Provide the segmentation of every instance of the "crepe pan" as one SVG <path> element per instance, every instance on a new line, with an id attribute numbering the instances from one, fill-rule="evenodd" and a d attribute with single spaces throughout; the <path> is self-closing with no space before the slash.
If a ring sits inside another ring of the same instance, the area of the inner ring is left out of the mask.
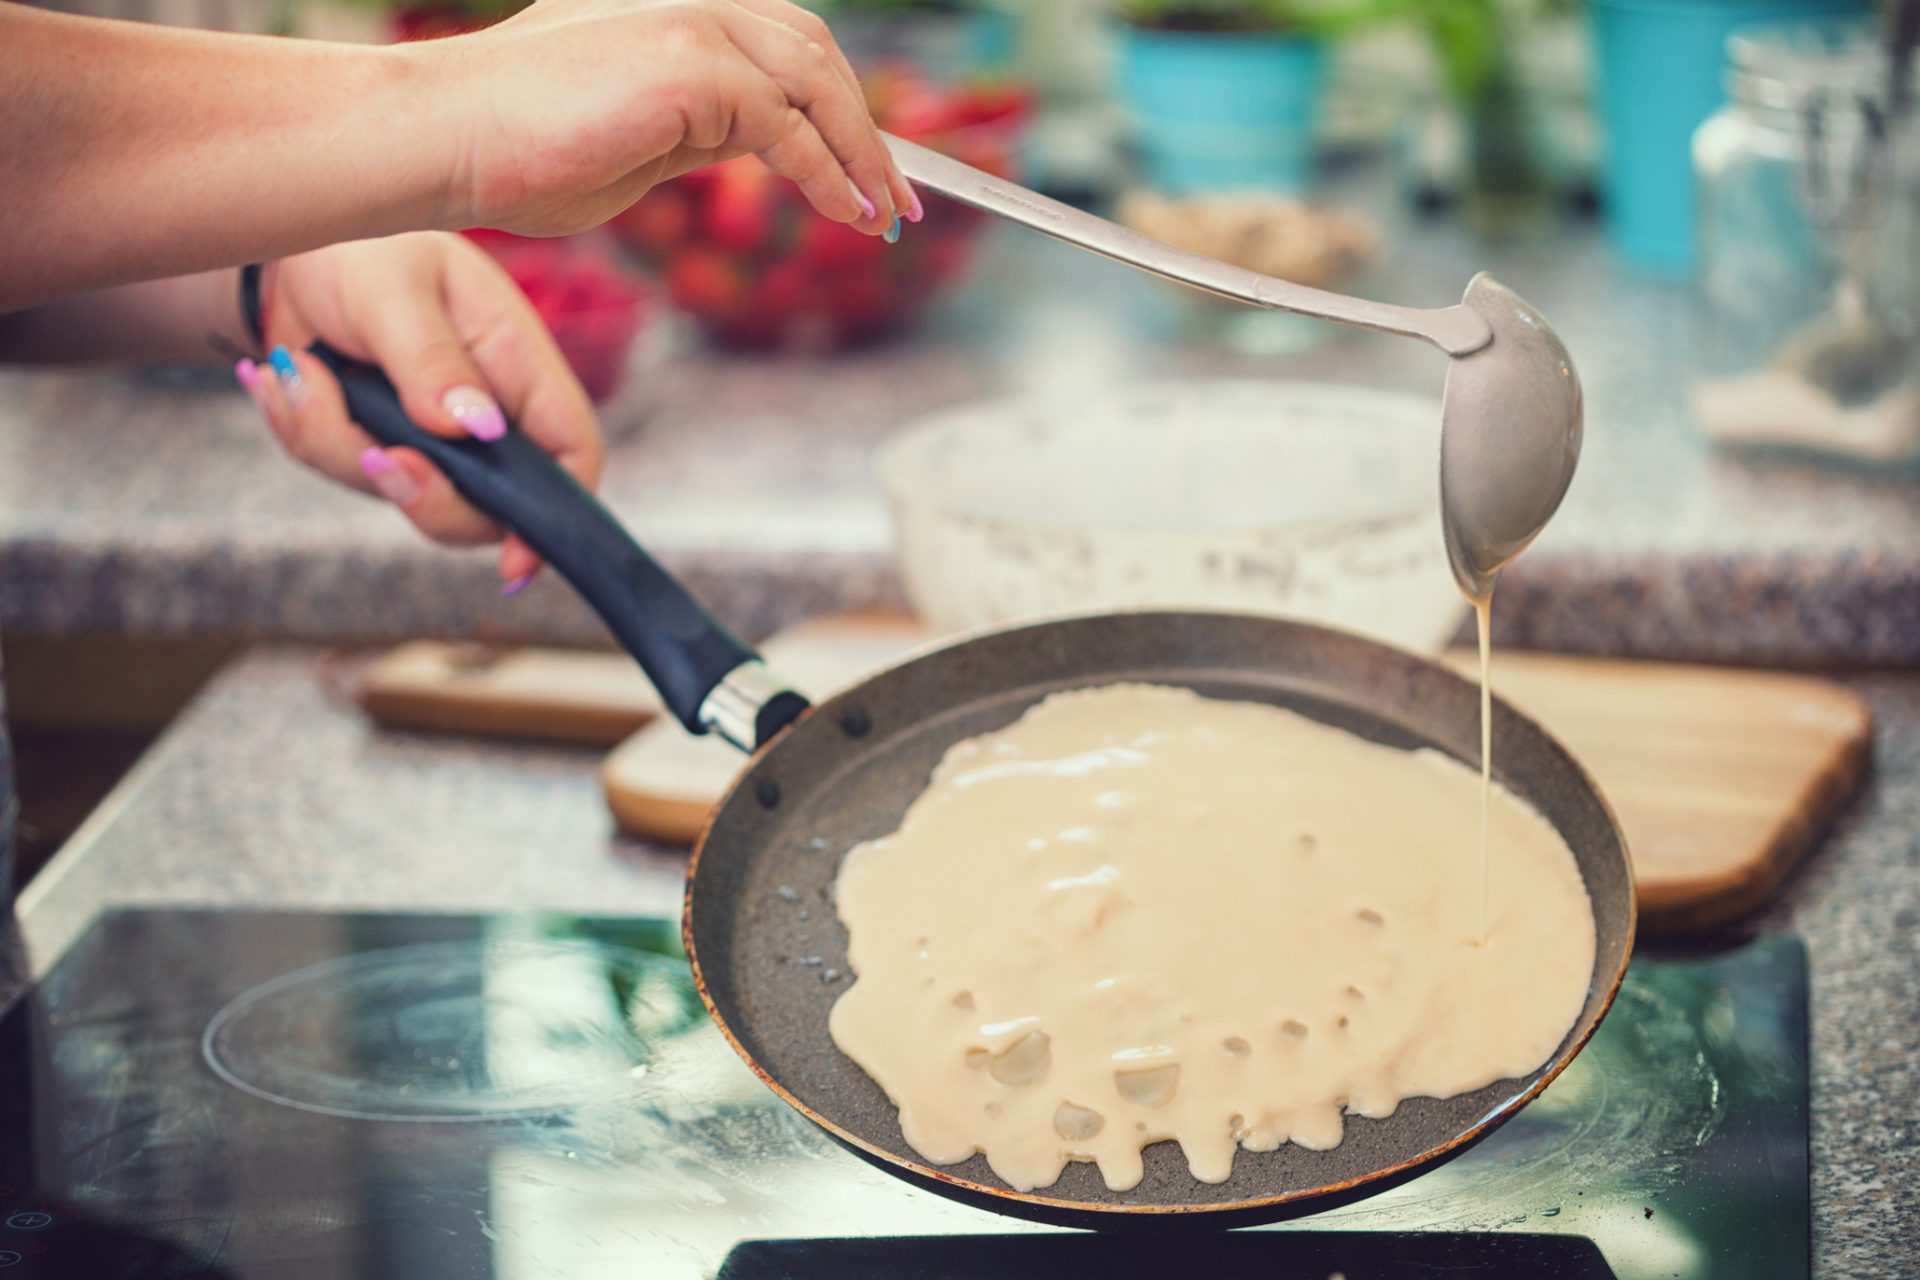
<path id="1" fill-rule="evenodd" d="M 1593 906 L 1598 945 L 1586 1001 L 1566 1040 L 1538 1070 L 1452 1099 L 1409 1099 L 1388 1119 L 1346 1118 L 1346 1139 L 1329 1151 L 1238 1152 L 1228 1181 L 1213 1186 L 1193 1180 L 1175 1143 L 1147 1148 L 1144 1181 L 1127 1192 L 1109 1192 L 1092 1164 L 1074 1163 L 1052 1187 L 1020 1194 L 996 1179 L 981 1156 L 936 1168 L 906 1145 L 887 1095 L 830 1041 L 827 1012 L 847 983 L 844 939 L 829 900 L 840 857 L 854 842 L 889 833 L 954 742 L 1006 725 L 1049 692 L 1123 680 L 1185 685 L 1206 695 L 1275 703 L 1392 746 L 1433 748 L 1478 767 L 1478 688 L 1435 662 L 1348 634 L 1267 616 L 1154 610 L 1086 616 L 987 632 L 910 658 L 814 706 L 776 678 L 639 547 L 605 509 L 517 430 L 495 443 L 437 438 L 409 421 L 380 371 L 315 346 L 342 381 L 354 419 L 384 444 L 415 447 L 442 469 L 470 501 L 521 535 L 575 586 L 646 670 L 675 716 L 693 733 L 717 732 L 754 756 L 694 847 L 682 923 L 687 954 L 708 1012 L 742 1058 L 780 1097 L 860 1157 L 919 1186 L 982 1208 L 1057 1225 L 1114 1229 L 1240 1226 L 1316 1212 L 1391 1188 L 1469 1149 L 1538 1095 L 1585 1044 L 1610 1006 L 1624 975 L 1636 926 L 1632 873 L 1620 827 L 1593 782 L 1562 745 L 1504 702 L 1494 701 L 1495 776 L 1552 822 L 1572 848 Z"/>

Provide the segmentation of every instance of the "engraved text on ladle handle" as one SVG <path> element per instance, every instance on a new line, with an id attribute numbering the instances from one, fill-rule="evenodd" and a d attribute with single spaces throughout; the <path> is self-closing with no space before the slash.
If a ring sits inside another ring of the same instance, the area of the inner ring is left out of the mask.
<path id="1" fill-rule="evenodd" d="M 1438 309 L 1414 309 L 1358 299 L 1256 273 L 1180 248 L 998 178 L 918 144 L 883 133 L 896 162 L 909 179 L 960 202 L 1161 277 L 1251 305 L 1297 313 L 1362 328 L 1421 338 L 1453 356 L 1465 356 L 1485 346 L 1493 336 L 1483 317 L 1461 305 Z"/>

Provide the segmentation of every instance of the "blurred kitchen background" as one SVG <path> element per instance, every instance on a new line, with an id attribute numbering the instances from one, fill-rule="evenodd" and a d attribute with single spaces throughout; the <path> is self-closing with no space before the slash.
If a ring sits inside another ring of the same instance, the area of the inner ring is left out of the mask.
<path id="1" fill-rule="evenodd" d="M 1801 668 L 1913 665 L 1920 655 L 1920 408 L 1913 348 L 1920 325 L 1916 145 L 1881 6 L 1801 0 L 820 0 L 886 128 L 1185 246 L 1268 273 L 1403 304 L 1445 306 L 1484 268 L 1539 306 L 1570 346 L 1588 387 L 1587 453 L 1564 512 L 1503 586 L 1494 617 L 1502 645 Z M 1063 608 L 1139 602 L 1275 608 L 1438 649 L 1463 621 L 1440 555 L 1433 480 L 1443 359 L 1428 348 L 1197 296 L 937 200 L 895 247 L 822 221 L 750 158 L 669 182 L 595 234 L 546 242 L 478 232 L 545 315 L 605 416 L 608 503 L 731 624 L 754 637 L 823 611 L 912 607 L 942 631 Z M 499 600 L 487 557 L 428 547 L 382 506 L 333 489 L 282 459 L 242 395 L 218 376 L 0 372 L 0 588 L 23 801 L 20 880 L 33 875 L 210 675 L 262 640 L 345 648 L 429 638 L 601 646 L 599 625 L 550 574 L 519 600 Z M 82 11 L 166 23 L 357 40 L 430 39 L 497 20 L 516 6 L 488 0 L 85 0 Z"/>

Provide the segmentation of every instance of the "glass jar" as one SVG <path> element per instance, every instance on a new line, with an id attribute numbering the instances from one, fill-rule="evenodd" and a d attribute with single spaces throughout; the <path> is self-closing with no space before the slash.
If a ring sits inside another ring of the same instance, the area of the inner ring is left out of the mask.
<path id="1" fill-rule="evenodd" d="M 1694 413 L 1715 440 L 1810 450 L 1873 463 L 1920 462 L 1920 381 L 1916 368 L 1920 334 L 1920 141 L 1910 105 L 1889 119 L 1887 54 L 1865 23 L 1819 23 L 1749 28 L 1728 40 L 1730 103 L 1701 126 L 1692 143 L 1699 189 L 1702 368 L 1693 388 Z"/>

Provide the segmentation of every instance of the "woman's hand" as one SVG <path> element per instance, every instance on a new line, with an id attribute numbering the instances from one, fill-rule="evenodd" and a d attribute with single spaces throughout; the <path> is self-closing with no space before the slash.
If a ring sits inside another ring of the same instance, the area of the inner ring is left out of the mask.
<path id="1" fill-rule="evenodd" d="M 626 208 L 657 183 L 713 161 L 751 153 L 796 183 L 822 215 L 876 233 L 886 233 L 900 216 L 917 222 L 922 206 L 883 145 L 852 71 L 821 18 L 784 0 L 538 0 L 529 8 L 483 32 L 412 46 L 412 54 L 438 70 L 465 116 L 452 183 L 456 225 L 482 225 L 534 235 L 566 234 L 598 224 Z"/>
<path id="2" fill-rule="evenodd" d="M 263 318 L 267 341 L 276 347 L 270 366 L 242 361 L 236 375 L 266 413 L 277 437 L 295 458 L 344 484 L 381 494 L 428 536 L 449 543 L 499 540 L 501 530 L 463 501 L 442 474 L 416 450 L 378 448 L 348 417 L 340 387 L 329 371 L 302 350 L 317 337 L 350 356 L 380 365 L 394 383 L 409 415 L 423 427 L 440 435 L 498 439 L 508 417 L 590 490 L 598 484 L 602 455 L 601 437 L 589 399 L 526 298 L 491 258 L 460 235 L 427 232 L 342 244 L 280 260 L 268 270 Z M 498 563 L 508 591 L 519 590 L 540 563 L 528 546 L 508 535 Z"/>
<path id="3" fill-rule="evenodd" d="M 283 258 L 325 245 L 422 229 L 488 226 L 534 234 L 576 232 L 617 214 L 659 181 L 711 161 L 752 152 L 797 183 L 823 215 L 880 235 L 921 208 L 883 146 L 851 71 L 820 19 L 784 0 L 542 0 L 487 31 L 399 47 L 261 38 L 89 18 L 0 2 L 0 178 L 6 235 L 0 235 L 0 313 L 132 282 L 207 273 L 236 263 Z"/>

